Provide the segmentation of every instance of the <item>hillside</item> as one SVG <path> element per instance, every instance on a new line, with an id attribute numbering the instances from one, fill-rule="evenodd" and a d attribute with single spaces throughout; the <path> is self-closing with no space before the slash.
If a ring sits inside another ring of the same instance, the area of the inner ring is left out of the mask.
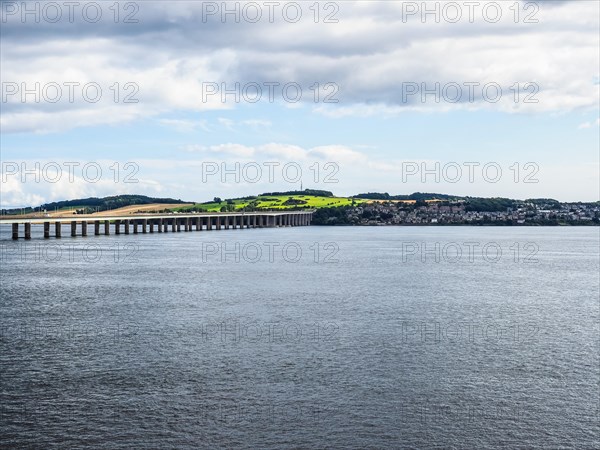
<path id="1" fill-rule="evenodd" d="M 42 213 L 44 209 L 49 216 L 57 216 L 67 214 L 133 214 L 139 212 L 200 212 L 239 211 L 320 209 L 324 215 L 335 215 L 342 213 L 336 209 L 346 209 L 359 206 L 380 204 L 384 208 L 388 205 L 403 205 L 407 208 L 419 208 L 429 204 L 450 205 L 459 205 L 467 212 L 500 212 L 520 207 L 524 202 L 543 210 L 561 210 L 561 203 L 553 199 L 539 199 L 517 200 L 505 198 L 482 198 L 433 193 L 416 193 L 405 195 L 393 195 L 375 192 L 358 194 L 350 197 L 339 197 L 328 191 L 306 189 L 302 191 L 272 192 L 264 193 L 259 195 L 228 199 L 216 197 L 211 201 L 203 202 L 185 202 L 179 199 L 150 197 L 142 195 L 120 195 L 101 198 L 94 197 L 47 203 L 34 208 L 2 210 L 2 215 Z"/>
<path id="2" fill-rule="evenodd" d="M 175 211 L 186 212 L 193 212 L 238 211 L 273 210 L 315 208 L 336 207 L 352 206 L 363 202 L 366 200 L 332 196 L 298 194 L 299 191 L 293 191 L 294 193 L 270 193 L 234 199 L 227 199 L 215 198 L 212 202 L 198 203 L 193 205 L 174 208 Z"/>
<path id="3" fill-rule="evenodd" d="M 101 198 L 93 197 L 61 201 L 48 203 L 33 207 L 13 209 L 2 209 L 2 215 L 21 214 L 26 214 L 45 210 L 49 213 L 58 213 L 68 211 L 73 211 L 86 214 L 110 210 L 136 205 L 165 204 L 170 206 L 174 205 L 190 203 L 179 199 L 150 197 L 142 195 L 117 195 Z"/>

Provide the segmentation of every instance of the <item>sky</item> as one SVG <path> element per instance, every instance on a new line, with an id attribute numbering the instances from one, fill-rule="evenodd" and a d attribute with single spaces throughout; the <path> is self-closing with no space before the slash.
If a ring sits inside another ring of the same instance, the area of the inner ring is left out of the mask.
<path id="1" fill-rule="evenodd" d="M 129 193 L 201 201 L 304 188 L 325 189 L 342 196 L 374 191 L 395 194 L 429 192 L 488 197 L 553 198 L 563 201 L 600 201 L 600 1 L 403 2 L 355 1 L 331 2 L 205 2 L 196 1 L 76 2 L 1 2 L 0 76 L 2 84 L 0 140 L 2 171 L 0 207 L 18 207 L 68 199 Z"/>

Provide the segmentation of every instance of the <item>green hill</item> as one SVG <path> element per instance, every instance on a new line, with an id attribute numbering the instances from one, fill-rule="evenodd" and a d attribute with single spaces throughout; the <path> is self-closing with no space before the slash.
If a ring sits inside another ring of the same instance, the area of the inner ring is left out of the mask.
<path id="1" fill-rule="evenodd" d="M 141 205 L 157 203 L 169 203 L 167 204 L 188 203 L 179 199 L 150 197 L 142 195 L 118 195 L 101 198 L 94 197 L 46 203 L 36 207 L 2 210 L 2 214 L 13 214 L 28 213 L 41 210 L 53 211 L 64 209 L 77 209 L 87 213 L 88 212 L 102 211 L 119 208 L 132 205 Z"/>

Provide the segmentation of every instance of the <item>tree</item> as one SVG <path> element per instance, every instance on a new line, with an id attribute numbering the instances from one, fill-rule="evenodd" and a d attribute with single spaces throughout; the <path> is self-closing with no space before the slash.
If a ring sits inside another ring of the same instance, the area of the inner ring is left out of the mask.
<path id="1" fill-rule="evenodd" d="M 214 197 L 213 201 L 215 202 L 213 203 L 218 203 L 218 204 L 222 203 L 222 199 L 218 197 Z"/>

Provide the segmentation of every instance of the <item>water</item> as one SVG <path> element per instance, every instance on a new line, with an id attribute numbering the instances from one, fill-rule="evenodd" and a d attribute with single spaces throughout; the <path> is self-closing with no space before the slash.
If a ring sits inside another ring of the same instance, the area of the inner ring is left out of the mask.
<path id="1" fill-rule="evenodd" d="M 2 447 L 63 448 L 466 448 L 599 448 L 599 228 L 354 227 L 350 228 L 311 227 L 69 238 L 42 240 L 36 227 L 31 242 L 11 242 L 9 228 L 1 227 L 0 430 Z"/>

